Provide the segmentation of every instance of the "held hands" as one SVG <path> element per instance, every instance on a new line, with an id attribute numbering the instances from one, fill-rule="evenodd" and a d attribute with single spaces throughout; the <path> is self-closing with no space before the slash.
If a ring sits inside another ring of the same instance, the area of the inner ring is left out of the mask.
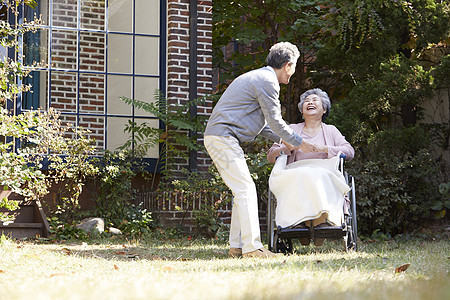
<path id="1" fill-rule="evenodd" d="M 289 143 L 282 140 L 282 143 L 287 147 L 289 151 L 297 150 L 299 148 L 297 147 L 296 147 Z"/>
<path id="2" fill-rule="evenodd" d="M 284 141 L 281 142 L 291 151 L 296 150 L 301 150 L 305 153 L 316 152 L 323 152 L 328 153 L 328 149 L 327 146 L 321 146 L 313 144 L 310 143 L 304 140 L 303 140 L 301 144 L 301 145 L 296 147 Z"/>
<path id="3" fill-rule="evenodd" d="M 312 144 L 304 140 L 303 140 L 300 146 L 297 147 L 297 149 L 301 150 L 305 153 L 315 152 L 319 152 L 318 146 L 317 146 L 314 144 Z"/>

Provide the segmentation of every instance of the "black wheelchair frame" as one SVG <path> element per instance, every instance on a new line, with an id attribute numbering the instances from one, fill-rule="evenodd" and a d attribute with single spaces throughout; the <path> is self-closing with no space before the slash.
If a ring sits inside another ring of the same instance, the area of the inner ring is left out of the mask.
<path id="1" fill-rule="evenodd" d="M 316 239 L 341 240 L 345 251 L 353 250 L 357 251 L 357 230 L 356 207 L 355 182 L 354 177 L 346 173 L 343 168 L 345 155 L 341 154 L 339 167 L 346 181 L 350 188 L 348 195 L 350 202 L 350 206 L 348 210 L 348 214 L 344 213 L 344 223 L 340 226 L 336 226 L 314 227 L 311 220 L 309 228 L 295 228 L 295 226 L 291 226 L 283 228 L 275 225 L 275 214 L 276 200 L 273 194 L 269 190 L 268 201 L 268 215 L 267 222 L 268 226 L 267 231 L 268 247 L 270 251 L 287 254 L 293 252 L 293 239 L 298 239 L 302 241 L 302 245 L 308 245 L 311 241 L 315 242 Z"/>

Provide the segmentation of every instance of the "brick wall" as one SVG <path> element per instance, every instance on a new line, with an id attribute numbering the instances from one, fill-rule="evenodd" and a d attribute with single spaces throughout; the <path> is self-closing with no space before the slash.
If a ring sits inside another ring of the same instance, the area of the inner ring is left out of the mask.
<path id="1" fill-rule="evenodd" d="M 201 193 L 188 193 L 179 192 L 175 193 L 169 192 L 146 192 L 144 193 L 139 193 L 136 200 L 136 204 L 141 204 L 146 209 L 154 213 L 153 217 L 157 219 L 162 226 L 174 227 L 181 226 L 186 232 L 196 232 L 197 230 L 194 219 L 194 210 L 199 210 L 202 204 L 210 204 L 218 199 L 212 199 Z M 260 229 L 263 233 L 267 232 L 267 199 L 261 196 L 258 204 L 259 212 Z M 231 221 L 231 203 L 225 200 L 231 195 L 224 195 L 221 200 L 225 203 L 217 211 L 223 223 L 229 225 Z"/>
<path id="2" fill-rule="evenodd" d="M 168 0 L 168 45 L 167 49 L 168 55 L 167 78 L 168 76 L 167 100 L 170 105 L 178 105 L 185 104 L 189 99 L 189 27 L 189 0 Z M 197 1 L 198 14 L 197 51 L 197 93 L 199 97 L 212 94 L 212 1 Z M 204 153 L 198 153 L 198 169 L 205 172 L 210 164 L 210 160 L 206 157 Z M 197 108 L 198 115 L 208 115 L 211 113 L 212 101 L 207 101 L 205 105 Z M 173 166 L 175 171 L 186 167 L 188 162 L 181 160 Z M 198 142 L 202 143 L 202 137 L 200 137 Z"/>

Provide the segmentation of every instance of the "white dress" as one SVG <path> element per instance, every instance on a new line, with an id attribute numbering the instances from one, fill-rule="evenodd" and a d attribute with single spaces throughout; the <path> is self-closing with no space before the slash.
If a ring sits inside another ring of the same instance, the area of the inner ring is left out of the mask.
<path id="1" fill-rule="evenodd" d="M 271 173 L 269 180 L 269 188 L 276 198 L 277 202 L 275 213 L 275 221 L 277 226 L 286 227 L 295 225 L 308 220 L 316 220 L 313 225 L 323 222 L 324 218 L 335 226 L 340 226 L 343 222 L 343 210 L 346 192 L 347 194 L 350 189 L 346 183 L 343 174 L 338 170 L 339 160 L 339 155 L 328 159 L 310 159 L 300 160 L 287 165 L 287 155 L 282 155 L 277 160 Z"/>

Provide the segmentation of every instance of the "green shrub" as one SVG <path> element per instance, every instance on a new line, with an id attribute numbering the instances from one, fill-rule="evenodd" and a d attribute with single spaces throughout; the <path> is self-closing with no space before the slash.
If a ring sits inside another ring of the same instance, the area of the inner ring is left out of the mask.
<path id="1" fill-rule="evenodd" d="M 106 224 L 111 224 L 115 227 L 120 228 L 124 220 L 129 220 L 130 211 L 134 210 L 131 206 L 136 195 L 136 191 L 132 186 L 132 179 L 139 173 L 144 171 L 145 165 L 141 158 L 136 156 L 131 151 L 105 151 L 103 156 L 94 159 L 93 164 L 96 166 L 97 172 L 94 179 L 88 186 L 90 192 L 96 204 L 95 211 L 96 216 L 104 218 Z"/>
<path id="2" fill-rule="evenodd" d="M 432 210 L 436 211 L 434 215 L 435 218 L 439 219 L 443 218 L 447 216 L 447 210 L 450 209 L 450 182 L 446 182 L 448 183 L 441 183 L 439 186 L 439 191 L 441 195 L 441 198 L 433 203 Z"/>
<path id="3" fill-rule="evenodd" d="M 207 237 L 215 237 L 219 230 L 226 231 L 226 225 L 222 222 L 220 210 L 224 205 L 231 202 L 232 197 L 228 188 L 223 182 L 214 165 L 209 168 L 209 172 L 192 172 L 184 171 L 186 178 L 183 180 L 174 180 L 168 189 L 177 192 L 182 192 L 186 194 L 184 206 L 187 208 L 193 207 L 193 201 L 201 197 L 202 203 L 199 208 L 193 211 L 194 222 L 198 230 L 198 233 Z"/>
<path id="4" fill-rule="evenodd" d="M 126 204 L 124 208 L 124 217 L 122 221 L 118 226 L 118 227 L 125 235 L 134 237 L 149 234 L 154 227 L 155 223 L 152 217 L 152 213 L 138 206 L 131 204 Z"/>
<path id="5" fill-rule="evenodd" d="M 69 223 L 63 221 L 58 218 L 56 215 L 47 218 L 49 224 L 50 230 L 49 229 L 50 234 L 54 235 L 58 239 L 66 240 L 73 239 L 78 239 L 85 240 L 89 235 L 87 232 L 81 229 L 77 228 L 75 222 Z"/>
<path id="6" fill-rule="evenodd" d="M 378 229 L 385 233 L 396 234 L 411 231 L 421 226 L 424 221 L 432 217 L 431 205 L 438 199 L 438 176 L 434 158 L 425 150 L 420 150 L 414 156 L 408 153 L 402 156 L 395 156 L 388 154 L 380 154 L 376 160 L 371 160 L 364 163 L 359 167 L 352 166 L 349 172 L 355 176 L 356 184 L 358 229 L 361 233 L 369 234 Z"/>

